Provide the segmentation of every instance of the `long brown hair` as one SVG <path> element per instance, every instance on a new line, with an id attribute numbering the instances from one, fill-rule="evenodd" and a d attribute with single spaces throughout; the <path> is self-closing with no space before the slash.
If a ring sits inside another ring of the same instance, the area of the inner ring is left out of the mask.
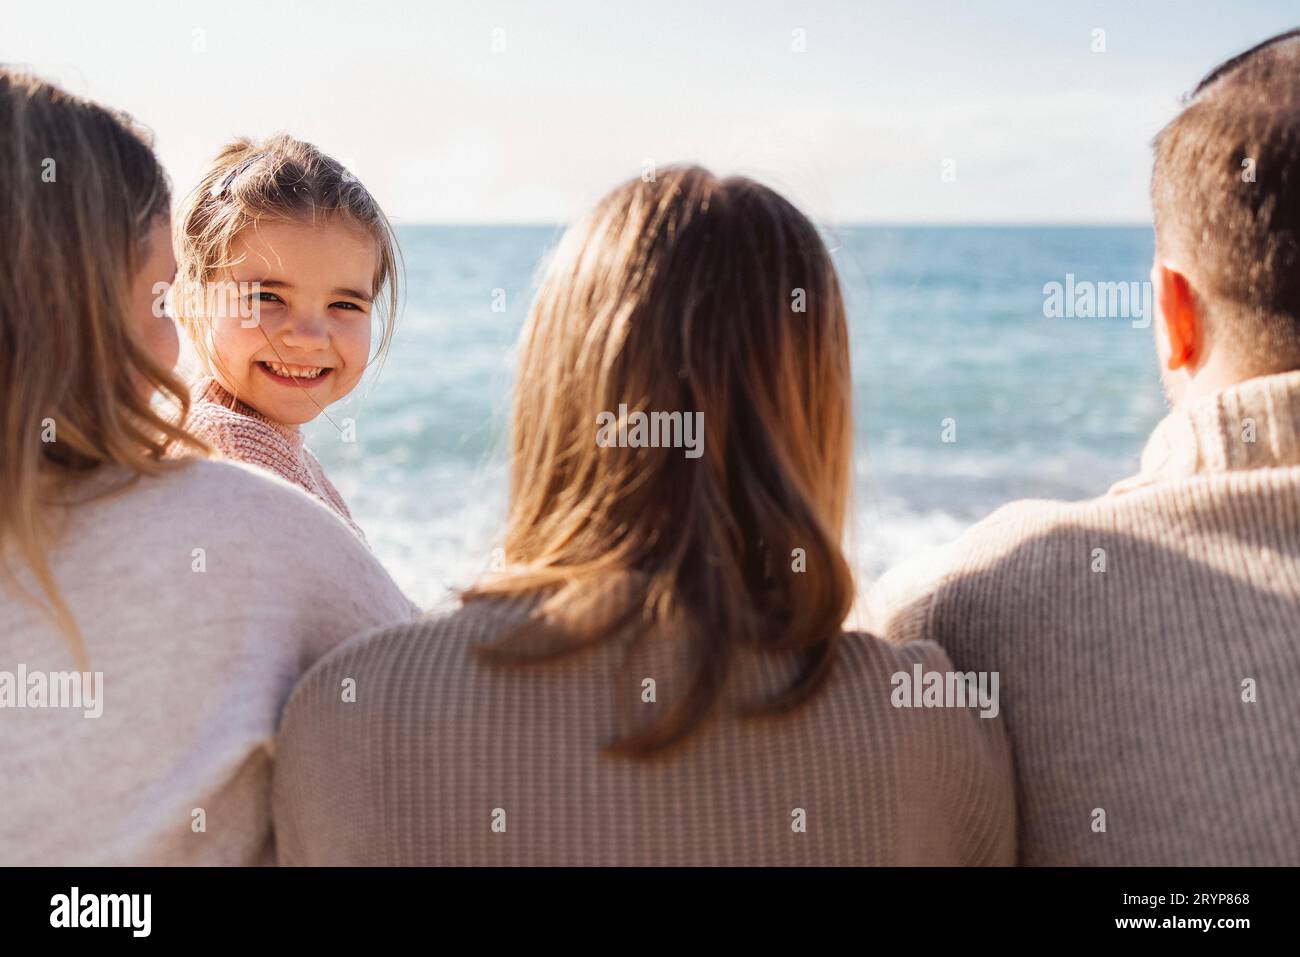
<path id="1" fill-rule="evenodd" d="M 0 332 L 0 552 L 6 560 L 0 573 L 23 597 L 44 608 L 67 638 L 79 664 L 86 661 L 82 636 L 46 561 L 53 530 L 50 506 L 102 464 L 114 463 L 134 475 L 159 473 L 181 464 L 164 460 L 166 447 L 177 441 L 202 452 L 207 448 L 178 427 L 189 406 L 183 383 L 155 360 L 129 320 L 131 281 L 145 259 L 149 232 L 169 210 L 169 185 L 143 131 L 126 115 L 74 96 L 49 83 L 6 67 L 0 67 Z M 12 549 L 30 572 L 41 595 L 20 586 L 7 561 Z M 153 408 L 140 384 L 159 392 L 170 408 Z"/>
<path id="2" fill-rule="evenodd" d="M 849 353 L 844 308 L 831 258 L 813 223 L 776 192 L 744 177 L 721 180 L 699 167 L 678 167 L 619 186 L 567 233 L 556 250 L 525 327 L 514 398 L 510 506 L 504 546 L 506 569 L 465 592 L 466 601 L 495 597 L 539 598 L 528 622 L 482 651 L 490 661 L 516 663 L 544 659 L 616 636 L 668 635 L 682 644 L 689 685 L 661 720 L 610 743 L 611 751 L 646 756 L 681 740 L 714 709 L 738 650 L 749 647 L 786 656 L 798 664 L 788 687 L 746 714 L 783 712 L 809 699 L 829 673 L 840 628 L 852 604 L 853 580 L 839 545 L 849 498 L 852 440 Z M 692 459 L 679 448 L 597 444 L 597 422 L 613 413 L 623 426 L 636 412 L 701 413 L 703 453 Z"/>

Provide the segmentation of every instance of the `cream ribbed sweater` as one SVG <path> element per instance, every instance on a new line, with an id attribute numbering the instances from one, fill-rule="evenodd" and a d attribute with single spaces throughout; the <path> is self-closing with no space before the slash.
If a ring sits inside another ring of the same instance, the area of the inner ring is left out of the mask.
<path id="1" fill-rule="evenodd" d="M 379 624 L 409 618 L 410 605 L 365 546 L 325 508 L 294 486 L 249 465 L 197 460 L 170 474 L 140 479 L 123 492 L 73 507 L 50 560 L 55 577 L 83 632 L 92 671 L 104 672 L 102 715 L 85 718 L 85 709 L 0 707 L 0 865 L 254 864 L 274 858 L 269 803 L 273 734 L 283 705 L 300 674 L 337 643 Z M 0 673 L 68 672 L 75 667 L 65 640 L 51 622 L 0 582 Z M 122 473 L 105 470 L 98 480 L 107 484 Z"/>
<path id="2" fill-rule="evenodd" d="M 469 650 L 522 620 L 522 607 L 477 601 L 443 616 L 365 636 L 328 657 L 300 684 L 286 710 L 278 746 L 274 806 L 281 864 L 523 865 L 844 864 L 1002 864 L 1014 860 L 1011 773 L 998 721 L 958 709 L 900 710 L 891 706 L 891 676 L 919 664 L 926 670 L 947 670 L 947 658 L 932 643 L 896 648 L 864 635 L 845 635 L 836 669 L 819 695 L 789 717 L 748 722 L 721 716 L 697 731 L 675 754 L 647 761 L 602 756 L 598 748 L 615 727 L 616 710 L 665 708 L 673 695 L 675 648 L 671 639 L 651 640 L 626 674 L 620 670 L 622 649 L 611 643 L 543 665 L 498 669 L 478 663 Z M 775 668 L 751 662 L 741 668 L 736 688 L 745 694 L 780 683 Z M 657 702 L 643 701 L 645 676 L 657 681 Z M 355 682 L 355 702 L 343 701 L 348 680 Z"/>
<path id="3" fill-rule="evenodd" d="M 997 670 L 1017 768 L 1020 859 L 1028 864 L 1300 864 L 1300 372 L 1254 379 L 1176 410 L 1155 430 L 1143 455 L 1141 473 L 1096 500 L 1078 503 L 1026 501 L 1001 509 L 954 545 L 885 576 L 873 598 L 879 621 L 894 640 L 932 639 L 946 648 L 960 669 Z"/>

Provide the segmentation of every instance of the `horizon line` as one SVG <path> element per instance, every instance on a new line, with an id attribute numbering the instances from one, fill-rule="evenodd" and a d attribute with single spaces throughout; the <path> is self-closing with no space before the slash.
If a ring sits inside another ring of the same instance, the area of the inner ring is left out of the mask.
<path id="1" fill-rule="evenodd" d="M 968 229 L 991 228 L 1059 228 L 1063 229 L 1110 228 L 1154 228 L 1151 220 L 1071 220 L 1067 221 L 999 220 L 945 221 L 916 219 L 918 220 L 845 221 L 829 223 L 814 221 L 823 228 L 929 228 Z M 570 222 L 561 221 L 453 220 L 393 220 L 394 227 L 481 228 L 560 229 L 569 227 Z"/>

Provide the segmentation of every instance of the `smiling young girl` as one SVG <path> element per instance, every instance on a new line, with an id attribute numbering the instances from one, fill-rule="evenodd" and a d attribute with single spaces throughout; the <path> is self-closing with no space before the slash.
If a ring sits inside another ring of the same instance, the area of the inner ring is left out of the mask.
<path id="1" fill-rule="evenodd" d="M 368 191 L 342 165 L 309 144 L 282 134 L 260 144 L 242 138 L 224 147 L 181 208 L 177 226 L 178 271 L 174 299 L 179 319 L 198 355 L 202 372 L 193 390 L 190 429 L 228 458 L 259 465 L 298 485 L 332 508 L 358 532 L 346 505 L 305 443 L 299 427 L 354 390 L 369 363 L 375 310 L 381 311 L 383 325 L 376 359 L 390 343 L 397 296 L 397 247 L 389 221 Z"/>

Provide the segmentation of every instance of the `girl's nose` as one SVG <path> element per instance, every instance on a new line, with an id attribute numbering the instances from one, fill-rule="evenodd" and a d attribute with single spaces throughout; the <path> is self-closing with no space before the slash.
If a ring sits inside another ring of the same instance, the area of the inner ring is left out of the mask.
<path id="1" fill-rule="evenodd" d="M 287 346 L 304 349 L 316 348 L 329 343 L 328 322 L 326 317 L 313 311 L 301 312 L 295 311 L 281 330 L 281 338 Z"/>

